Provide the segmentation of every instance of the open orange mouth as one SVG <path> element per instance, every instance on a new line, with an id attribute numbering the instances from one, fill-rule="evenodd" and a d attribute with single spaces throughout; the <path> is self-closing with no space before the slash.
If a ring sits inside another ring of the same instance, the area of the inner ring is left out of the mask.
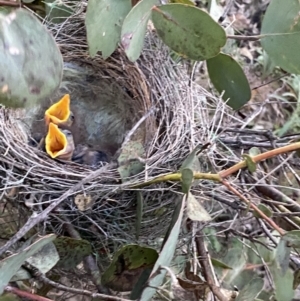
<path id="1" fill-rule="evenodd" d="M 71 95 L 67 94 L 56 103 L 52 105 L 49 109 L 45 111 L 45 121 L 48 126 L 51 122 L 58 125 L 64 124 L 70 126 L 73 120 L 72 112 L 70 110 L 70 96 Z"/>
<path id="2" fill-rule="evenodd" d="M 50 123 L 49 126 L 48 133 L 45 141 L 46 151 L 50 156 L 52 158 L 57 158 L 61 156 L 66 155 L 68 152 L 68 141 L 66 135 L 59 129 L 57 125 Z"/>

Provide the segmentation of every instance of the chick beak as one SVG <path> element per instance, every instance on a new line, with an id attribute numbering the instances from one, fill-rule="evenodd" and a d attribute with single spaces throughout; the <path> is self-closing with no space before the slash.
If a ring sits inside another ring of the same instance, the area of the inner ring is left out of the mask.
<path id="1" fill-rule="evenodd" d="M 50 123 L 45 143 L 46 147 L 46 152 L 51 156 L 49 157 L 67 161 L 71 160 L 75 146 L 74 145 L 73 137 L 70 131 L 66 130 L 62 130 L 58 128 L 58 126 L 52 123 Z"/>
<path id="2" fill-rule="evenodd" d="M 49 109 L 45 111 L 45 118 L 46 126 L 48 126 L 51 122 L 57 125 L 70 126 L 72 125 L 74 118 L 74 116 L 70 109 L 70 96 L 71 95 L 67 94 L 65 96 L 61 98 L 58 102 L 49 107 Z"/>

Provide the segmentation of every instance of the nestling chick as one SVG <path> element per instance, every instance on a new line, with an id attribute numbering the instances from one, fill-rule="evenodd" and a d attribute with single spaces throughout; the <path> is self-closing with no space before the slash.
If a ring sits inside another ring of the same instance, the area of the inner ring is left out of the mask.
<path id="1" fill-rule="evenodd" d="M 80 144 L 76 146 L 76 147 L 73 154 L 72 161 L 77 162 L 75 163 L 86 165 L 94 168 L 98 166 L 100 162 L 109 162 L 108 156 L 103 152 L 101 151 L 91 150 L 88 146 Z"/>
<path id="2" fill-rule="evenodd" d="M 64 129 L 59 129 L 57 125 L 50 123 L 49 126 L 48 132 L 45 140 L 46 152 L 51 156 L 49 157 L 59 159 L 61 160 L 70 161 L 72 158 L 75 147 L 72 133 L 68 130 Z"/>
<path id="3" fill-rule="evenodd" d="M 74 114 L 71 112 L 70 107 L 70 96 L 71 95 L 67 94 L 65 96 L 61 98 L 58 102 L 49 107 L 50 108 L 45 111 L 45 122 L 47 127 L 51 122 L 57 125 L 62 126 L 66 126 L 70 127 L 72 124 L 74 120 Z"/>

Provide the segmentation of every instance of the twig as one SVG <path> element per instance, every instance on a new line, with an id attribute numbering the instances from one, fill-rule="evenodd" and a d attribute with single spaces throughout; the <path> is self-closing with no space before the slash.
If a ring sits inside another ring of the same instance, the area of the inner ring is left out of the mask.
<path id="1" fill-rule="evenodd" d="M 243 168 L 247 167 L 247 162 L 244 160 L 227 169 L 222 171 L 217 174 L 205 173 L 194 172 L 194 179 L 205 179 L 220 182 L 222 182 L 222 178 L 225 178 Z M 254 163 L 258 163 L 259 162 L 276 156 L 285 153 L 293 151 L 300 149 L 300 141 L 289 145 L 274 149 L 258 155 L 251 157 Z M 145 187 L 154 184 L 170 181 L 181 181 L 181 173 L 172 173 L 165 175 L 159 176 L 149 181 L 138 184 L 133 184 L 130 188 L 132 189 Z"/>
<path id="2" fill-rule="evenodd" d="M 39 280 L 44 283 L 54 287 L 60 290 L 72 293 L 77 294 L 88 296 L 94 298 L 103 298 L 104 300 L 121 301 L 130 301 L 130 300 L 122 298 L 115 296 L 111 296 L 103 294 L 98 293 L 94 293 L 90 291 L 82 289 L 78 289 L 65 286 L 59 283 L 53 281 L 49 279 L 36 268 L 27 262 L 24 262 L 24 267 L 29 270 L 32 275 Z M 48 298 L 47 301 L 49 301 Z M 40 300 L 43 301 L 45 300 Z"/>
<path id="3" fill-rule="evenodd" d="M 138 122 L 137 122 L 126 136 L 123 143 L 122 144 L 122 145 L 126 145 L 130 140 L 131 137 L 142 123 L 155 111 L 155 108 L 151 108 L 145 115 L 140 118 Z"/>
<path id="4" fill-rule="evenodd" d="M 286 146 L 271 150 L 261 154 L 252 157 L 253 162 L 256 163 L 276 156 L 285 153 L 293 151 L 300 149 L 300 142 L 298 142 Z M 223 178 L 224 178 L 236 172 L 241 169 L 246 167 L 247 165 L 246 161 L 242 161 L 228 169 L 220 172 L 219 175 Z"/>
<path id="5" fill-rule="evenodd" d="M 1 0 L 0 2 L 0 6 L 4 6 L 15 7 L 22 7 L 22 5 L 21 1 L 9 1 Z"/>
<path id="6" fill-rule="evenodd" d="M 37 295 L 33 294 L 32 293 L 21 290 L 15 287 L 10 286 L 6 286 L 4 290 L 7 292 L 10 292 L 22 298 L 24 298 L 36 301 L 52 301 L 54 300 L 50 299 Z"/>
<path id="7" fill-rule="evenodd" d="M 224 179 L 222 182 L 224 186 L 225 186 L 232 192 L 236 195 L 254 210 L 264 219 L 267 223 L 281 235 L 285 235 L 285 231 L 279 227 L 276 223 L 264 214 L 258 207 L 248 200 L 239 192 L 226 181 Z"/>
<path id="8" fill-rule="evenodd" d="M 195 238 L 196 246 L 199 258 L 199 261 L 201 266 L 203 270 L 204 277 L 208 285 L 215 296 L 217 296 L 220 301 L 228 301 L 227 299 L 222 293 L 219 287 L 215 284 L 213 272 L 211 268 L 211 266 L 208 261 L 209 260 L 207 251 L 205 245 L 204 238 L 201 232 L 202 231 L 198 231 L 197 235 Z"/>

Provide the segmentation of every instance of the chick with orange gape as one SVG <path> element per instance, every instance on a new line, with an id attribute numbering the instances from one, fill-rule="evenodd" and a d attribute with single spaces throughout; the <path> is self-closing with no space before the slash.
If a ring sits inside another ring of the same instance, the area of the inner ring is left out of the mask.
<path id="1" fill-rule="evenodd" d="M 68 130 L 64 129 L 60 129 L 56 124 L 50 122 L 48 132 L 45 141 L 46 152 L 50 155 L 50 157 L 54 159 L 58 159 L 66 161 L 71 161 L 75 147 L 72 133 Z"/>
<path id="2" fill-rule="evenodd" d="M 44 143 L 47 154 L 52 158 L 67 161 L 73 161 L 79 164 L 86 165 L 90 167 L 97 167 L 100 162 L 109 162 L 108 157 L 103 151 L 93 150 L 88 146 L 81 144 L 75 145 L 71 129 L 74 120 L 74 116 L 70 108 L 70 96 L 67 94 L 58 101 L 58 102 L 49 107 L 45 112 L 45 122 L 48 129 L 47 135 L 40 143 Z"/>
<path id="3" fill-rule="evenodd" d="M 56 103 L 49 107 L 50 108 L 45 111 L 45 122 L 47 127 L 51 122 L 59 126 L 65 126 L 70 127 L 73 123 L 74 119 L 74 115 L 70 109 L 70 95 L 66 94 Z"/>

